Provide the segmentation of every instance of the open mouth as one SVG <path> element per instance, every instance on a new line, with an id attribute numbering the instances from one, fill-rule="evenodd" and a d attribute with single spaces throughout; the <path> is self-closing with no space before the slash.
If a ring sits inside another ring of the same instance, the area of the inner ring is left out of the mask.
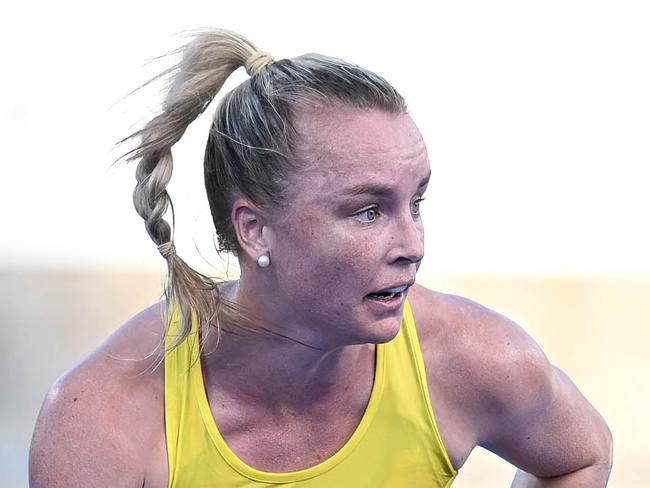
<path id="1" fill-rule="evenodd" d="M 396 298 L 401 298 L 401 296 L 407 288 L 407 285 L 403 285 L 396 287 L 387 289 L 367 294 L 365 298 L 381 301 L 390 301 Z"/>

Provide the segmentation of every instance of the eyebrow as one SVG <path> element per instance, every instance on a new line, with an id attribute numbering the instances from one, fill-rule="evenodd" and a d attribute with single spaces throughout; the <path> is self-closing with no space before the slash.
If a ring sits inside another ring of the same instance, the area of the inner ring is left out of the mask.
<path id="1" fill-rule="evenodd" d="M 356 196 L 368 194 L 384 198 L 392 196 L 395 193 L 393 188 L 389 185 L 370 183 L 361 183 L 345 188 L 341 193 L 346 196 Z M 419 182 L 418 189 L 428 184 L 431 174 L 430 170 L 427 175 Z"/>

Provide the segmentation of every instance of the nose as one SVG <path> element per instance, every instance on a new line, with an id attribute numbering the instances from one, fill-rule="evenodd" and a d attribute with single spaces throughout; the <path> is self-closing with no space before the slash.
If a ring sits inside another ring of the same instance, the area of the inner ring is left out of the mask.
<path id="1" fill-rule="evenodd" d="M 401 217 L 396 221 L 391 239 L 391 248 L 389 254 L 389 261 L 392 263 L 402 261 L 413 263 L 419 266 L 424 254 L 424 234 L 421 220 L 414 219 L 410 212 L 406 215 Z"/>

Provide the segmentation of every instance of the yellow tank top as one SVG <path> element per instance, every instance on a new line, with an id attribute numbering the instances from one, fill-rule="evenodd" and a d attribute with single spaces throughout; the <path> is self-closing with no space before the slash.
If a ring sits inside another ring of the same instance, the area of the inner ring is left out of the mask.
<path id="1" fill-rule="evenodd" d="M 248 465 L 236 456 L 223 439 L 212 415 L 206 395 L 200 361 L 196 361 L 198 353 L 198 334 L 193 333 L 165 358 L 165 414 L 169 472 L 169 488 L 261 487 L 274 485 L 289 487 L 343 487 L 366 488 L 395 487 L 449 487 L 457 473 L 450 461 L 439 434 L 429 398 L 423 363 L 411 309 L 408 300 L 405 304 L 400 332 L 393 340 L 376 346 L 375 376 L 371 395 L 363 417 L 351 437 L 333 456 L 314 466 L 297 471 L 278 473 L 261 471 Z M 171 323 L 170 335 L 174 333 L 175 322 Z"/>

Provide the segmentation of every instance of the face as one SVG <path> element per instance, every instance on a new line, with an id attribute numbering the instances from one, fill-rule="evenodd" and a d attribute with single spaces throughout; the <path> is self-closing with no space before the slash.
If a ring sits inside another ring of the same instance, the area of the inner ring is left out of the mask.
<path id="1" fill-rule="evenodd" d="M 281 303 L 286 315 L 282 320 L 299 324 L 304 333 L 303 338 L 313 344 L 349 344 L 369 342 L 381 343 L 390 340 L 399 330 L 406 290 L 388 299 L 377 296 L 377 292 L 400 286 L 413 284 L 423 253 L 423 229 L 419 208 L 430 172 L 425 146 L 413 120 L 406 114 L 389 114 L 379 110 L 363 111 L 351 108 L 336 107 L 320 109 L 298 117 L 298 127 L 301 133 L 299 156 L 305 164 L 290 184 L 290 202 L 285 213 L 269 224 L 268 234 L 276 291 L 277 303 Z"/>

